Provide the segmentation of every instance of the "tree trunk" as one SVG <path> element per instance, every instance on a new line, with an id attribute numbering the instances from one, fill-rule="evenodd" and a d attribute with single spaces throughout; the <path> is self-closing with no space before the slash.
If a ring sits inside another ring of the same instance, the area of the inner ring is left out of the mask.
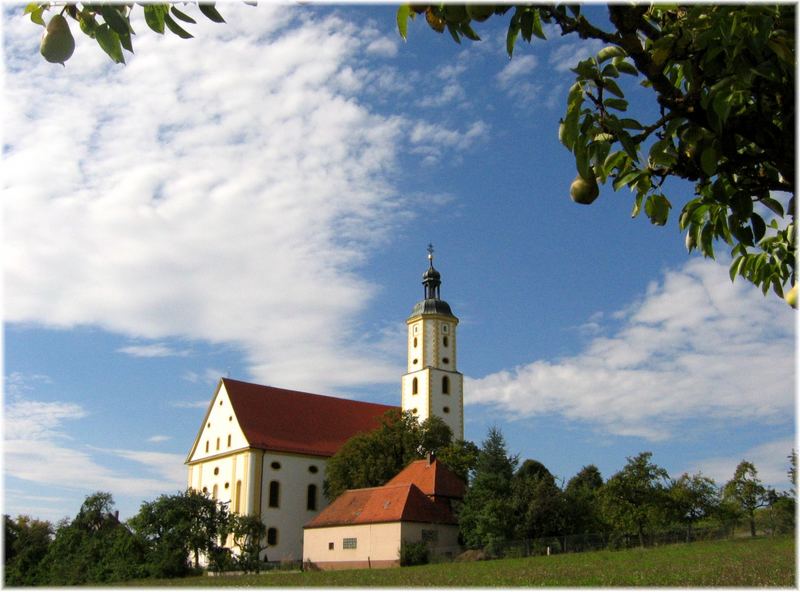
<path id="1" fill-rule="evenodd" d="M 638 531 L 638 535 L 640 547 L 643 548 L 645 547 L 644 538 L 643 527 L 639 524 Z"/>
<path id="2" fill-rule="evenodd" d="M 755 537 L 756 533 L 755 518 L 753 513 L 751 513 L 749 523 L 750 521 L 750 525 L 751 537 Z"/>

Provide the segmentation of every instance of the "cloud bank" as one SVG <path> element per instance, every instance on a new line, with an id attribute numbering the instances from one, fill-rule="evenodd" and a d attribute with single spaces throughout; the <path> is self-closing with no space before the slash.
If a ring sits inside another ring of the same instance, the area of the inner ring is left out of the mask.
<path id="1" fill-rule="evenodd" d="M 686 423 L 692 420 L 778 422 L 794 415 L 795 360 L 793 311 L 776 298 L 764 298 L 759 291 L 740 279 L 732 285 L 724 264 L 694 258 L 680 269 L 666 271 L 661 281 L 652 283 L 640 301 L 614 315 L 620 326 L 604 333 L 593 318 L 595 335 L 580 354 L 558 360 L 542 360 L 467 382 L 467 405 L 489 405 L 507 414 L 509 420 L 552 414 L 587 423 L 613 435 L 663 440 L 680 433 Z"/>

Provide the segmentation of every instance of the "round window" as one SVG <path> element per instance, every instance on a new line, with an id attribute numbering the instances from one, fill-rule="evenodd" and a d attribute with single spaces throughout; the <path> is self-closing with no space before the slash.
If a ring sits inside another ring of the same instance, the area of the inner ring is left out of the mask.
<path id="1" fill-rule="evenodd" d="M 275 461 L 273 461 L 270 466 L 271 466 L 272 469 L 277 470 L 281 468 L 281 464 L 279 462 Z"/>
<path id="2" fill-rule="evenodd" d="M 318 467 L 314 465 L 311 465 L 308 470 L 309 470 L 310 473 L 315 474 L 318 472 Z"/>
<path id="3" fill-rule="evenodd" d="M 443 412 L 445 413 L 449 413 L 450 412 L 450 408 L 446 406 L 443 408 Z"/>

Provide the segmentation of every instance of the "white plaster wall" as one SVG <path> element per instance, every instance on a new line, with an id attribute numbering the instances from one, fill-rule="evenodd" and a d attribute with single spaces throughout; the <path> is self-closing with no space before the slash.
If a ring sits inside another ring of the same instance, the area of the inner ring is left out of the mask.
<path id="1" fill-rule="evenodd" d="M 227 453 L 236 450 L 240 450 L 248 447 L 248 443 L 239 425 L 223 383 L 210 405 L 195 449 L 189 461 L 200 460 Z"/>
<path id="2" fill-rule="evenodd" d="M 341 561 L 365 561 L 398 560 L 401 540 L 401 523 L 368 524 L 305 529 L 303 552 L 303 560 L 314 562 Z M 343 538 L 357 538 L 357 549 L 343 549 Z M 333 551 L 329 549 L 330 541 L 334 543 Z"/>
<path id="3" fill-rule="evenodd" d="M 328 505 L 324 497 L 322 487 L 324 478 L 326 459 L 322 457 L 309 456 L 285 453 L 275 453 L 266 451 L 263 458 L 261 483 L 260 510 L 262 521 L 268 529 L 275 527 L 278 531 L 278 541 L 276 546 L 267 549 L 266 554 L 269 561 L 286 560 L 301 560 L 303 550 L 303 526 Z M 279 508 L 269 507 L 269 483 L 274 480 L 280 483 Z M 307 493 L 309 484 L 317 485 L 317 510 L 307 510 Z M 318 468 L 317 472 L 312 474 L 309 470 L 312 465 Z M 271 466 L 273 462 L 280 463 L 280 468 L 276 469 Z"/>

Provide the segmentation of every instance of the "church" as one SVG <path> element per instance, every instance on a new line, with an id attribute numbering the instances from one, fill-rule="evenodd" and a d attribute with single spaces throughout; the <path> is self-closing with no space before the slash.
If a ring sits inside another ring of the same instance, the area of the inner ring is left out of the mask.
<path id="1" fill-rule="evenodd" d="M 228 503 L 232 512 L 244 515 L 258 514 L 267 528 L 267 556 L 270 561 L 303 559 L 303 527 L 315 519 L 329 504 L 322 492 L 326 463 L 351 436 L 379 427 L 382 415 L 397 407 L 289 390 L 223 378 L 218 384 L 187 458 L 189 488 L 209 494 L 214 499 Z M 440 417 L 451 429 L 455 438 L 463 439 L 463 376 L 457 369 L 457 318 L 440 295 L 441 275 L 433 266 L 433 248 L 428 246 L 429 267 L 423 275 L 424 298 L 415 304 L 407 321 L 407 371 L 401 378 L 401 409 L 412 412 L 421 422 L 433 415 Z"/>

